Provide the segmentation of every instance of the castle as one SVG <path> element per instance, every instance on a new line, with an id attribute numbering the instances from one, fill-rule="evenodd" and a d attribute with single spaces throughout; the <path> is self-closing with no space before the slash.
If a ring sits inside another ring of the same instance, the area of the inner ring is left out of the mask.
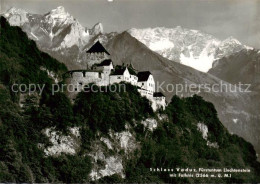
<path id="1" fill-rule="evenodd" d="M 126 82 L 138 87 L 138 91 L 142 96 L 147 98 L 151 103 L 152 107 L 154 111 L 161 108 L 165 110 L 166 104 L 165 96 L 160 92 L 155 92 L 155 81 L 153 75 L 148 71 L 137 72 L 130 66 L 114 66 L 112 61 L 110 58 L 110 54 L 103 46 L 98 40 L 90 49 L 86 51 L 86 56 L 88 63 L 87 69 L 83 70 L 74 70 L 66 72 L 66 83 L 76 87 L 69 93 L 70 99 L 75 99 L 77 93 L 81 91 L 85 85 L 93 83 L 99 86 L 105 86 L 110 85 L 115 83 Z"/>

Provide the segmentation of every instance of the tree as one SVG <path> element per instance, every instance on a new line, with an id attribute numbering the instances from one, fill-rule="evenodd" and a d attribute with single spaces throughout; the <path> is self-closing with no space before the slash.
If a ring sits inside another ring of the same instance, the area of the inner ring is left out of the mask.
<path id="1" fill-rule="evenodd" d="M 56 128 L 58 129 L 66 132 L 68 127 L 72 125 L 73 125 L 73 118 L 74 120 L 73 113 L 73 109 L 70 101 L 66 95 L 60 92 L 58 92 L 51 96 L 50 97 L 47 103 L 46 102 L 47 107 L 50 107 L 50 110 L 53 116 L 53 120 L 55 123 Z"/>

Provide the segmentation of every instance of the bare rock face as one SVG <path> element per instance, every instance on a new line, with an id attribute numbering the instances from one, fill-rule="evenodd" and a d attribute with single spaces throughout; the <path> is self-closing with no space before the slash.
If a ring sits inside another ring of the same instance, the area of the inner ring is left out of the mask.
<path id="1" fill-rule="evenodd" d="M 101 23 L 97 23 L 97 25 L 96 23 L 90 31 L 91 36 L 92 35 L 97 35 L 105 33 L 104 32 L 103 25 Z"/>
<path id="2" fill-rule="evenodd" d="M 122 158 L 119 156 L 105 156 L 104 152 L 100 150 L 99 150 L 93 154 L 90 154 L 90 155 L 94 160 L 94 166 L 90 174 L 90 179 L 93 180 L 97 180 L 101 178 L 106 176 L 110 176 L 114 174 L 118 174 L 123 178 L 125 177 L 124 172 L 124 170 L 122 162 Z M 99 162 L 97 161 L 104 163 L 102 164 L 104 165 L 100 166 L 95 162 Z"/>
<path id="3" fill-rule="evenodd" d="M 66 136 L 64 135 L 62 135 L 62 133 L 57 131 L 53 128 L 47 128 L 44 132 L 44 133 L 49 139 L 52 144 L 53 145 L 45 148 L 44 147 L 44 152 L 46 156 L 52 156 L 59 155 L 63 153 L 70 154 L 76 154 L 77 150 L 80 146 L 80 137 L 79 128 L 77 127 L 73 128 L 70 128 L 70 134 Z M 44 145 L 39 145 L 39 147 L 42 147 Z"/>
<path id="4" fill-rule="evenodd" d="M 135 135 L 131 133 L 129 129 L 125 129 L 127 130 L 120 132 L 116 132 L 110 131 L 107 137 L 102 136 L 94 142 L 91 150 L 88 155 L 92 158 L 93 168 L 90 174 L 91 180 L 97 180 L 106 176 L 110 176 L 114 174 L 118 174 L 123 178 L 125 178 L 125 172 L 124 167 L 125 161 L 135 150 L 139 148 L 139 144 L 136 140 Z"/>
<path id="5" fill-rule="evenodd" d="M 143 124 L 148 130 L 152 131 L 157 128 L 158 124 L 156 120 L 151 118 L 149 118 L 145 120 L 140 123 Z"/>
<path id="6" fill-rule="evenodd" d="M 213 142 L 213 143 L 208 140 L 208 131 L 209 133 L 208 129 L 207 125 L 206 125 L 203 123 L 198 123 L 197 126 L 197 128 L 202 134 L 203 139 L 207 141 L 207 146 L 217 148 L 219 147 L 217 142 Z"/>

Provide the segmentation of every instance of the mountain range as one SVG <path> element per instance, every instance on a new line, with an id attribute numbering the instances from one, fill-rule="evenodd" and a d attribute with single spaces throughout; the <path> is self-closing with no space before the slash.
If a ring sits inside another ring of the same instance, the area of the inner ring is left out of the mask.
<path id="1" fill-rule="evenodd" d="M 195 30 L 190 30 L 178 27 L 172 29 L 164 28 L 132 29 L 119 33 L 104 33 L 102 24 L 98 23 L 92 28 L 85 28 L 62 7 L 59 7 L 43 15 L 32 14 L 20 9 L 12 8 L 2 15 L 8 20 L 11 25 L 21 27 L 23 31 L 27 33 L 28 37 L 35 41 L 40 50 L 48 53 L 61 62 L 65 63 L 69 69 L 83 69 L 85 60 L 85 51 L 97 40 L 104 44 L 110 53 L 115 64 L 131 64 L 138 70 L 147 70 L 151 71 L 157 81 L 165 84 L 162 85 L 168 100 L 177 92 L 167 92 L 166 88 L 167 84 L 207 84 L 211 85 L 224 83 L 233 86 L 240 81 L 243 82 L 249 82 L 256 78 L 258 74 L 254 68 L 259 60 L 259 51 L 250 47 L 244 45 L 234 38 L 230 37 L 222 41 L 208 34 Z M 215 105 L 221 122 L 227 127 L 229 131 L 243 137 L 254 145 L 258 153 L 260 152 L 260 139 L 259 134 L 260 130 L 258 125 L 260 120 L 259 113 L 260 108 L 257 99 L 259 99 L 259 91 L 254 89 L 259 89 L 258 82 L 255 81 L 252 93 L 224 91 L 220 93 L 214 92 L 206 92 L 204 87 L 198 94 Z M 191 92 L 183 91 L 177 95 L 184 96 L 189 96 L 193 95 Z"/>
<path id="2" fill-rule="evenodd" d="M 105 44 L 118 33 L 103 34 L 104 32 L 102 24 L 98 23 L 91 28 L 85 28 L 61 6 L 43 15 L 36 14 L 32 14 L 20 9 L 12 8 L 3 14 L 10 24 L 16 26 L 20 26 L 27 33 L 28 37 L 36 41 L 40 49 L 48 53 L 57 59 L 65 63 L 70 69 L 74 69 L 82 67 L 82 63 L 84 60 L 84 50 L 89 47 L 98 36 L 102 35 L 100 39 Z M 166 28 L 162 27 L 141 29 L 137 29 L 133 28 L 128 30 L 128 33 L 144 44 L 150 49 L 168 59 L 191 67 L 197 70 L 205 72 L 212 68 L 213 62 L 224 57 L 226 57 L 242 50 L 253 50 L 253 48 L 242 44 L 236 39 L 232 37 L 222 40 L 218 39 L 211 35 L 197 30 L 190 30 L 178 26 L 175 28 Z"/>
<path id="3" fill-rule="evenodd" d="M 43 15 L 29 13 L 21 9 L 11 8 L 3 15 L 8 21 L 12 26 L 19 26 L 27 33 L 28 37 L 35 41 L 40 49 L 50 54 L 54 57 L 60 60 L 69 65 L 71 64 L 70 68 L 76 67 L 78 62 L 82 61 L 82 54 L 84 46 L 89 43 L 92 38 L 99 34 L 103 34 L 103 28 L 102 24 L 98 23 L 91 28 L 86 28 L 81 25 L 75 18 L 65 11 L 64 7 L 60 6 Z"/>
<path id="4" fill-rule="evenodd" d="M 228 56 L 243 49 L 252 50 L 253 48 L 243 45 L 236 39 L 232 37 L 230 37 L 224 40 L 220 40 L 211 35 L 202 32 L 197 30 L 192 30 L 186 29 L 179 26 L 175 28 L 166 28 L 162 27 L 142 29 L 135 29 L 135 28 L 128 30 L 131 35 L 147 46 L 147 47 L 161 55 L 170 60 L 176 61 L 193 68 L 201 71 L 206 72 L 211 68 L 214 61 L 223 57 Z"/>

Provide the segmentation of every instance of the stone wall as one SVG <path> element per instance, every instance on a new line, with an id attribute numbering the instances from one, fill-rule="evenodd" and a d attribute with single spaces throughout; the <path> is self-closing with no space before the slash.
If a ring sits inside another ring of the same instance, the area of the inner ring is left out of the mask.
<path id="1" fill-rule="evenodd" d="M 134 75 L 130 75 L 130 82 L 132 85 L 137 86 L 138 78 L 138 77 Z"/>
<path id="2" fill-rule="evenodd" d="M 67 85 L 68 83 L 68 94 L 69 98 L 73 100 L 75 99 L 77 94 L 82 90 L 84 86 L 90 84 L 90 83 L 94 83 L 99 86 L 105 86 L 110 85 L 115 83 L 126 82 L 130 83 L 136 86 L 141 84 L 137 82 L 138 80 L 137 76 L 131 75 L 130 74 L 128 70 L 125 71 L 123 75 L 110 75 L 111 70 L 110 69 L 106 70 L 104 67 L 103 72 L 99 71 L 71 71 L 70 75 L 66 80 Z M 153 86 L 149 85 L 150 84 L 154 84 L 154 81 L 152 75 L 149 79 L 141 89 L 138 89 L 138 91 L 141 95 L 142 96 L 147 98 L 151 103 L 153 110 L 155 111 L 161 108 L 165 110 L 166 104 L 165 97 L 153 97 L 154 90 Z M 145 89 L 146 86 L 149 90 Z"/>
<path id="3" fill-rule="evenodd" d="M 138 91 L 141 95 L 141 96 L 145 97 L 149 100 L 153 100 L 153 93 L 143 89 L 138 89 Z"/>
<path id="4" fill-rule="evenodd" d="M 155 92 L 155 84 L 154 79 L 152 75 L 150 75 L 147 81 L 143 81 L 139 82 L 138 83 L 137 85 L 143 89 L 145 89 L 152 93 Z"/>
<path id="5" fill-rule="evenodd" d="M 104 52 L 102 53 L 86 53 L 86 56 L 84 60 L 88 62 L 87 63 L 88 68 L 91 68 L 92 66 L 92 65 L 101 63 L 102 61 L 106 59 L 110 59 L 110 56 Z"/>
<path id="6" fill-rule="evenodd" d="M 109 76 L 110 78 L 110 84 L 119 83 L 123 81 L 125 81 L 124 78 L 124 76 L 120 75 L 113 75 Z"/>
<path id="7" fill-rule="evenodd" d="M 94 83 L 98 85 L 102 85 L 102 84 L 106 83 L 104 80 L 105 77 L 103 73 L 94 71 L 74 71 L 76 72 L 71 72 L 71 76 L 67 77 L 66 80 L 66 84 L 68 84 L 67 89 L 68 96 L 72 99 L 75 99 L 76 95 L 82 90 L 84 86 L 90 84 L 90 83 Z"/>

